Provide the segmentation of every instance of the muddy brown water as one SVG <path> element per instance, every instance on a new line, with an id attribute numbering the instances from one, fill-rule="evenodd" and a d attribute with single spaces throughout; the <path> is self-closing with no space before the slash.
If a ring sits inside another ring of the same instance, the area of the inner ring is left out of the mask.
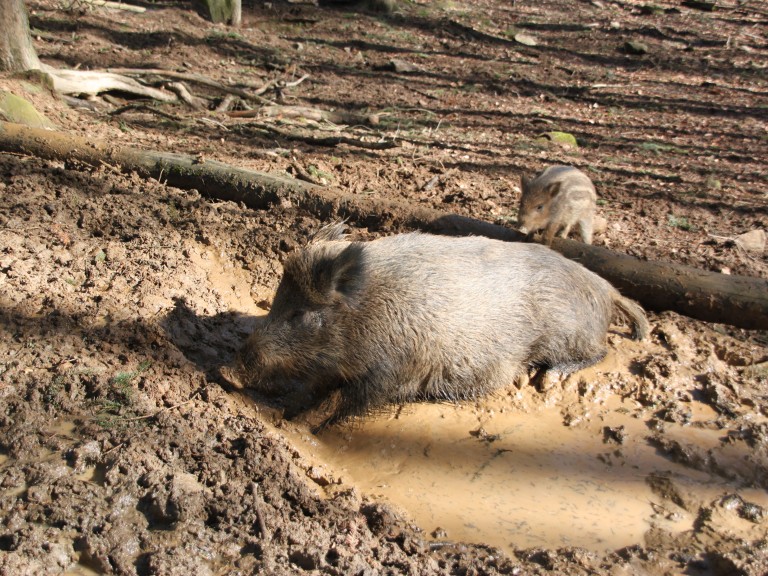
<path id="1" fill-rule="evenodd" d="M 645 534 L 654 527 L 676 534 L 692 529 L 696 516 L 677 504 L 668 495 L 651 489 L 651 478 L 670 478 L 687 499 L 701 504 L 738 491 L 742 498 L 768 508 L 768 492 L 758 489 L 743 489 L 721 477 L 672 462 L 650 444 L 647 423 L 637 416 L 638 403 L 609 395 L 590 406 L 579 424 L 566 426 L 561 408 L 555 403 L 524 412 L 519 409 L 521 397 L 537 393 L 513 388 L 508 392 L 474 404 L 413 404 L 387 416 L 372 417 L 348 426 L 330 428 L 316 437 L 299 425 L 280 427 L 311 462 L 324 468 L 327 481 L 356 485 L 362 492 L 400 508 L 431 538 L 437 541 L 464 542 L 495 545 L 511 553 L 520 548 L 577 546 L 601 553 L 645 542 Z M 749 456 L 746 445 L 722 445 L 723 431 L 704 427 L 715 414 L 706 404 L 693 403 L 694 420 L 687 425 L 669 425 L 664 433 L 678 441 L 717 451 L 719 463 L 738 468 Z M 604 427 L 623 431 L 621 445 L 605 440 Z M 750 532 L 755 526 L 739 519 L 732 530 Z"/>

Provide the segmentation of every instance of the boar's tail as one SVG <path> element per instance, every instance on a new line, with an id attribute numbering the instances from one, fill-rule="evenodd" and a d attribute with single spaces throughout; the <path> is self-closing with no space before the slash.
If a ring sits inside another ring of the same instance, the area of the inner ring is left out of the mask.
<path id="1" fill-rule="evenodd" d="M 642 340 L 646 338 L 649 332 L 650 327 L 643 308 L 636 302 L 622 296 L 616 291 L 613 298 L 616 307 L 624 317 L 631 321 L 633 328 L 632 337 L 637 340 Z"/>

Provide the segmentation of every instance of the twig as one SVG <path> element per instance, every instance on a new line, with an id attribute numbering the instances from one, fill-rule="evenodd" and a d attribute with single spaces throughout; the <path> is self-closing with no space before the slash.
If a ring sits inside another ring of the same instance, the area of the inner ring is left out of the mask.
<path id="1" fill-rule="evenodd" d="M 312 107 L 302 106 L 271 105 L 262 107 L 258 109 L 249 111 L 235 111 L 228 113 L 232 117 L 241 118 L 260 117 L 258 116 L 271 117 L 302 118 L 319 122 L 326 121 L 335 124 L 375 124 L 374 117 L 379 116 L 375 114 L 364 115 L 350 112 L 340 111 L 330 111 Z"/>
<path id="2" fill-rule="evenodd" d="M 261 507 L 259 503 L 255 503 L 254 506 L 260 531 L 262 535 L 263 540 L 267 542 L 271 540 L 271 537 L 267 530 L 266 524 L 264 520 L 262 511 Z"/>
<path id="3" fill-rule="evenodd" d="M 293 168 L 295 173 L 295 177 L 319 186 L 324 186 L 325 184 L 312 176 L 310 173 L 303 169 L 303 168 L 299 163 L 295 161 L 291 163 L 291 167 Z"/>
<path id="4" fill-rule="evenodd" d="M 594 89 L 613 88 L 630 88 L 638 86 L 638 84 L 605 84 L 599 83 L 593 85 L 589 87 L 590 90 Z"/>
<path id="5" fill-rule="evenodd" d="M 263 499 L 260 495 L 258 489 L 258 484 L 255 482 L 251 482 L 251 490 L 254 500 L 253 505 L 262 539 L 265 541 L 270 541 L 271 537 L 267 530 L 266 524 L 263 515 L 261 504 L 263 503 Z"/>
<path id="6" fill-rule="evenodd" d="M 288 82 L 281 80 L 271 80 L 266 83 L 259 88 L 255 90 L 254 94 L 261 95 L 274 88 L 280 89 L 284 88 L 288 88 L 297 86 L 310 77 L 306 74 L 294 81 Z"/>
<path id="7" fill-rule="evenodd" d="M 275 127 L 264 124 L 249 123 L 242 125 L 266 131 L 288 139 L 301 141 L 313 145 L 334 147 L 343 144 L 371 150 L 384 150 L 399 147 L 398 142 L 390 141 L 368 142 L 344 136 L 322 137 L 318 137 L 306 136 L 281 130 Z"/>
<path id="8" fill-rule="evenodd" d="M 198 390 L 187 400 L 180 403 L 172 406 L 166 407 L 152 414 L 145 415 L 136 417 L 120 419 L 123 421 L 126 422 L 136 421 L 154 418 L 165 412 L 167 412 L 176 409 L 189 403 L 196 399 L 196 397 L 200 394 L 200 390 Z"/>
<path id="9" fill-rule="evenodd" d="M 110 449 L 105 452 L 102 453 L 102 457 L 107 455 L 116 450 L 120 448 L 126 444 L 126 441 L 124 441 L 119 443 Z"/>
<path id="10" fill-rule="evenodd" d="M 215 108 L 215 112 L 221 113 L 226 112 L 232 109 L 234 105 L 237 101 L 237 96 L 233 94 L 229 94 L 223 98 L 219 105 Z"/>
<path id="11" fill-rule="evenodd" d="M 708 236 L 717 240 L 724 241 L 734 241 L 735 239 L 734 237 L 724 236 L 708 233 Z"/>
<path id="12" fill-rule="evenodd" d="M 221 122 L 208 118 L 198 118 L 196 122 L 209 126 L 213 126 L 221 129 L 225 131 L 229 131 L 229 128 Z"/>
<path id="13" fill-rule="evenodd" d="M 480 466 L 473 475 L 471 479 L 472 483 L 479 478 L 480 478 L 483 472 L 495 459 L 499 457 L 503 454 L 509 452 L 513 452 L 513 450 L 507 449 L 497 449 L 494 454 L 493 454 L 483 463 Z"/>
<path id="14" fill-rule="evenodd" d="M 294 81 L 289 82 L 285 82 L 282 86 L 288 88 L 297 86 L 310 77 L 307 73 L 298 79 Z"/>
<path id="15" fill-rule="evenodd" d="M 179 122 L 183 122 L 184 118 L 168 113 L 146 104 L 136 103 L 134 104 L 129 104 L 108 112 L 108 115 L 112 116 L 116 116 L 131 110 L 141 110 L 152 113 L 165 118 Z"/>

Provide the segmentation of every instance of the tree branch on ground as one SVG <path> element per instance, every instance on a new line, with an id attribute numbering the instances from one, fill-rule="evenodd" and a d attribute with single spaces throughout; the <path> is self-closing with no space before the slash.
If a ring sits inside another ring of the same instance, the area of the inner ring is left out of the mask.
<path id="1" fill-rule="evenodd" d="M 38 77 L 46 85 L 59 94 L 68 95 L 78 95 L 82 94 L 95 95 L 110 91 L 118 91 L 165 102 L 177 102 L 177 96 L 166 91 L 144 85 L 129 77 L 107 72 L 80 70 L 56 69 L 42 65 L 39 69 L 27 72 L 27 76 Z"/>
<path id="2" fill-rule="evenodd" d="M 117 116 L 125 112 L 132 111 L 143 111 L 160 116 L 167 119 L 175 121 L 180 123 L 185 121 L 184 118 L 165 112 L 153 106 L 143 103 L 133 103 L 135 104 L 130 104 L 120 107 L 109 112 L 108 115 L 113 116 Z"/>
<path id="3" fill-rule="evenodd" d="M 324 121 L 330 122 L 334 124 L 377 124 L 379 120 L 379 114 L 370 114 L 366 115 L 353 113 L 342 111 L 329 111 L 311 107 L 299 106 L 269 105 L 257 109 L 244 111 L 234 111 L 227 114 L 234 118 L 271 117 L 302 118 L 319 122 Z"/>
<path id="4" fill-rule="evenodd" d="M 380 141 L 370 142 L 342 135 L 336 136 L 319 137 L 308 135 L 304 135 L 280 129 L 272 125 L 260 123 L 248 123 L 235 126 L 240 130 L 249 129 L 256 131 L 261 131 L 293 141 L 299 141 L 318 146 L 325 146 L 334 147 L 343 144 L 360 148 L 374 150 L 382 150 L 395 148 L 400 145 L 393 141 Z"/>
<path id="5" fill-rule="evenodd" d="M 109 9 L 128 11 L 138 13 L 146 13 L 146 8 L 139 6 L 106 0 L 76 0 L 70 5 L 73 6 L 79 3 L 87 4 L 96 7 L 101 7 Z"/>
<path id="6" fill-rule="evenodd" d="M 251 91 L 223 84 L 208 77 L 196 74 L 159 69 L 115 68 L 107 71 L 127 76 L 136 77 L 157 76 L 163 78 L 182 80 L 188 82 L 200 84 L 223 92 L 237 96 L 245 100 L 258 102 L 267 105 L 275 105 L 274 102 L 260 96 L 270 88 L 266 88 L 262 92 L 256 91 Z M 272 87 L 275 83 L 270 81 L 269 86 Z M 308 77 L 304 76 L 302 81 Z M 298 81 L 294 84 L 298 85 Z M 286 86 L 290 85 L 286 82 Z"/>

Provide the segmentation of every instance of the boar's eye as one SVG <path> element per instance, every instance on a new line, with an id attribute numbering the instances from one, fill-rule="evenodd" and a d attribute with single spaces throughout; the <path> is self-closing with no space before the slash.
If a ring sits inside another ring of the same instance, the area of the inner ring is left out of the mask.
<path id="1" fill-rule="evenodd" d="M 294 324 L 302 323 L 301 322 L 307 313 L 307 310 L 298 309 L 291 312 L 288 316 L 288 321 Z"/>
<path id="2" fill-rule="evenodd" d="M 542 203 L 540 206 L 539 204 L 536 208 L 537 211 L 542 211 L 542 210 L 544 206 Z"/>
<path id="3" fill-rule="evenodd" d="M 288 322 L 295 327 L 308 328 L 319 328 L 322 324 L 320 314 L 316 311 L 299 309 L 291 313 L 288 318 Z"/>

